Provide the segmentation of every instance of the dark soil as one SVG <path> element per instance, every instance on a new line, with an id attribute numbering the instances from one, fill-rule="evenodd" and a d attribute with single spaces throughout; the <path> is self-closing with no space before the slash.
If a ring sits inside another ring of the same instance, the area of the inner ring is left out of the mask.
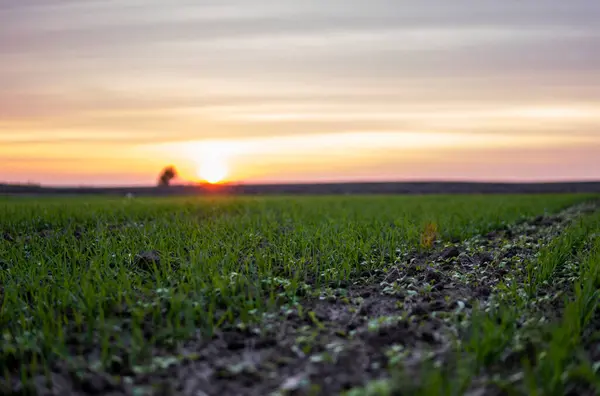
<path id="1" fill-rule="evenodd" d="M 444 355 L 451 345 L 450 341 L 458 335 L 457 321 L 468 316 L 475 305 L 484 306 L 489 304 L 497 286 L 509 277 L 517 282 L 524 277 L 525 262 L 533 257 L 539 248 L 558 235 L 570 221 L 590 207 L 578 206 L 555 215 L 540 217 L 455 244 L 437 244 L 430 253 L 403 253 L 386 269 L 356 280 L 349 287 L 323 289 L 320 294 L 306 297 L 297 305 L 285 305 L 280 311 L 265 315 L 260 325 L 223 331 L 208 339 L 199 336 L 180 346 L 176 352 L 156 348 L 153 352 L 154 360 L 147 370 L 136 369 L 127 364 L 126 357 L 106 373 L 86 366 L 86 360 L 57 363 L 53 368 L 49 382 L 44 375 L 35 380 L 35 391 L 41 395 L 218 395 L 266 395 L 275 392 L 298 395 L 313 394 L 331 395 L 388 375 L 386 368 L 393 366 L 395 359 L 401 359 L 404 369 L 416 371 L 425 358 Z M 137 266 L 151 265 L 160 259 L 153 251 L 136 257 Z M 15 379 L 10 386 L 16 394 L 24 391 Z M 595 348 L 591 353 L 600 354 L 600 345 L 597 340 L 589 345 Z M 73 350 L 80 350 L 81 346 L 73 345 Z"/>

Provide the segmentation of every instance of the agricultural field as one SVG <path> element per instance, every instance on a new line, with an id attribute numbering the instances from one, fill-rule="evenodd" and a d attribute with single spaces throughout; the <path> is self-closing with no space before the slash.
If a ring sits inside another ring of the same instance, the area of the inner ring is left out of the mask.
<path id="1" fill-rule="evenodd" d="M 148 198 L 0 198 L 0 395 L 336 395 L 600 395 L 600 199 L 600 195 L 553 195 L 484 195 Z"/>

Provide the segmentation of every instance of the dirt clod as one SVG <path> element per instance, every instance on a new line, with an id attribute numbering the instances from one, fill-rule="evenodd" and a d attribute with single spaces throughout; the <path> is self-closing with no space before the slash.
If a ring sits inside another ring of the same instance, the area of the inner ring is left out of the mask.
<path id="1" fill-rule="evenodd" d="M 85 374 L 81 380 L 81 389 L 84 391 L 94 395 L 98 394 L 102 394 L 110 390 L 114 390 L 114 383 L 105 376 L 93 373 Z"/>
<path id="2" fill-rule="evenodd" d="M 487 252 L 479 252 L 474 255 L 474 259 L 478 261 L 479 263 L 484 265 L 487 264 L 491 263 L 494 259 L 493 255 L 491 253 Z"/>
<path id="3" fill-rule="evenodd" d="M 160 266 L 160 253 L 155 250 L 150 251 L 142 252 L 135 256 L 135 260 L 134 261 L 135 265 L 141 269 L 147 270 L 151 270 L 155 266 Z"/>
<path id="4" fill-rule="evenodd" d="M 439 257 L 443 260 L 452 259 L 457 257 L 460 255 L 460 251 L 456 246 L 453 246 L 446 248 L 440 253 Z"/>

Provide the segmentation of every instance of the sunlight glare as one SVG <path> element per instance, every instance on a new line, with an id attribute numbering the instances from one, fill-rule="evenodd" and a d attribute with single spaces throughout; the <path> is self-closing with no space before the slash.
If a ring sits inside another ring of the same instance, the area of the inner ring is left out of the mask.
<path id="1" fill-rule="evenodd" d="M 224 181 L 228 173 L 228 169 L 227 165 L 223 159 L 219 157 L 215 156 L 210 156 L 203 159 L 198 169 L 198 176 L 202 179 L 211 184 L 216 184 Z"/>

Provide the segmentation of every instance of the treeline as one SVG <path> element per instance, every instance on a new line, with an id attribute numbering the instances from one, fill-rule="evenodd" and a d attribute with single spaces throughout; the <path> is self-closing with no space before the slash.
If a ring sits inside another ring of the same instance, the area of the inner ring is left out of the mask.
<path id="1" fill-rule="evenodd" d="M 308 184 L 260 184 L 186 185 L 178 185 L 151 187 L 46 187 L 34 184 L 0 184 L 0 194 L 63 195 L 120 195 L 153 196 L 214 194 L 250 195 L 277 194 L 317 194 L 321 195 L 330 194 L 493 194 L 504 193 L 508 194 L 531 193 L 600 193 L 600 182 L 525 183 L 487 183 L 453 182 L 366 182 L 364 183 L 330 183 Z"/>

